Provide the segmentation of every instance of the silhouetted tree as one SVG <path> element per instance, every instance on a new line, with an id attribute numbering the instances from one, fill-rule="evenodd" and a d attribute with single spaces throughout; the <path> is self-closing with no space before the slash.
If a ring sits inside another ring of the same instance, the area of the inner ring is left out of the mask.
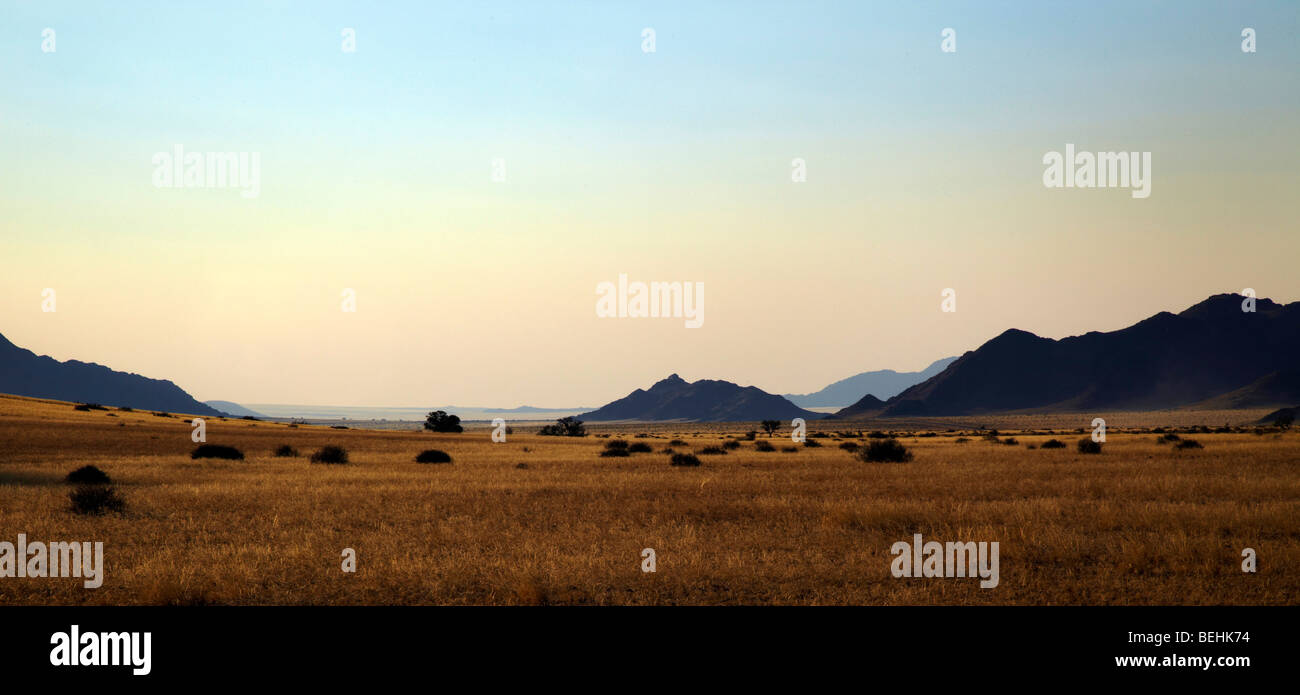
<path id="1" fill-rule="evenodd" d="M 572 416 L 569 416 L 557 419 L 555 424 L 542 427 L 538 433 L 539 435 L 556 436 L 572 436 L 577 437 L 586 436 L 586 431 L 583 422 Z"/>
<path id="2" fill-rule="evenodd" d="M 438 410 L 429 413 L 424 424 L 425 429 L 436 432 L 443 432 L 458 433 L 463 432 L 463 428 L 460 424 L 460 418 L 455 415 L 449 414 L 444 411 Z"/>
<path id="3" fill-rule="evenodd" d="M 781 424 L 779 420 L 764 420 L 760 423 L 763 430 L 771 437 L 780 426 Z"/>

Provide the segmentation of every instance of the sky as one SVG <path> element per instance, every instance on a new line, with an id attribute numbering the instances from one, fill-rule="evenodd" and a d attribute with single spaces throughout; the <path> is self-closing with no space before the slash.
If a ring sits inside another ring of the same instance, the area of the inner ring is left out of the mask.
<path id="1" fill-rule="evenodd" d="M 0 33 L 0 334 L 34 352 L 172 380 L 201 400 L 348 405 L 597 406 L 666 377 L 725 379 L 779 393 L 806 393 L 861 371 L 890 368 L 908 372 L 970 349 L 1012 327 L 1054 338 L 1122 328 L 1159 311 L 1180 311 L 1212 294 L 1252 289 L 1279 302 L 1300 301 L 1300 233 L 1294 216 L 1300 152 L 1300 6 L 1293 2 L 858 2 L 110 3 L 2 1 Z M 1047 188 L 1043 156 L 1069 144 L 1082 151 L 1151 152 L 1151 196 L 1135 199 L 1126 188 Z M 595 288 L 622 275 L 633 281 L 703 283 L 704 322 L 690 329 L 681 318 L 600 318 Z M 159 187 L 155 154 L 183 150 L 257 154 L 260 182 L 255 198 L 228 187 Z M 1241 50 L 1246 27 L 1255 29 L 1256 52 Z M 955 312 L 941 311 L 947 288 L 956 292 Z M 942 50 L 951 27 L 956 51 Z"/>

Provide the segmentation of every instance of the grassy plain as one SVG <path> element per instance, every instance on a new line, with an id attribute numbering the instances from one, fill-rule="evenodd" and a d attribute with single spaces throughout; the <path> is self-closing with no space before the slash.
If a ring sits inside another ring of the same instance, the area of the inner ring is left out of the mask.
<path id="1" fill-rule="evenodd" d="M 68 403 L 0 396 L 0 540 L 104 541 L 106 572 L 103 587 L 89 591 L 73 578 L 0 578 L 0 604 L 1294 604 L 1300 601 L 1300 433 L 1235 429 L 1225 433 L 1180 433 L 1201 442 L 1203 449 L 1176 449 L 1142 427 L 1247 422 L 1261 413 L 1109 414 L 1109 436 L 1102 455 L 1079 454 L 1073 445 L 1092 416 L 981 418 L 853 425 L 809 423 L 823 446 L 787 452 L 788 429 L 765 454 L 748 441 L 723 456 L 700 456 L 700 468 L 671 467 L 662 449 L 677 438 L 676 451 L 696 451 L 744 433 L 751 425 L 660 424 L 594 427 L 586 438 L 541 437 L 520 423 L 506 443 L 493 443 L 485 427 L 456 434 L 350 429 L 207 418 L 207 442 L 238 447 L 245 461 L 194 460 L 187 417 L 110 410 L 77 411 Z M 999 541 L 1001 584 L 982 590 L 974 579 L 892 578 L 890 547 L 915 533 L 933 541 Z M 66 473 L 89 463 L 107 472 L 127 504 L 125 512 L 87 517 L 70 512 Z M 916 457 L 909 463 L 868 465 L 838 446 L 874 429 L 893 427 Z M 647 442 L 655 452 L 602 459 L 602 435 Z M 308 454 L 326 444 L 344 446 L 352 458 L 348 465 L 310 464 Z M 453 464 L 416 464 L 415 454 L 432 447 L 450 453 Z M 978 426 L 1010 428 L 1015 445 L 981 439 Z M 1241 550 L 1258 551 L 1258 573 L 1241 572 Z M 341 572 L 342 549 L 357 551 L 357 573 Z M 656 549 L 657 572 L 641 572 L 643 548 Z M 276 458 L 271 452 L 284 443 L 299 449 L 300 458 Z M 1028 449 L 1054 437 L 1070 445 L 1064 449 Z"/>

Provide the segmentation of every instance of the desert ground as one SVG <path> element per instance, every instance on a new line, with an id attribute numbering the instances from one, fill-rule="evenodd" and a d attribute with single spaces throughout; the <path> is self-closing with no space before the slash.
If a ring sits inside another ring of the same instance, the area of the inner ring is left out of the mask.
<path id="1" fill-rule="evenodd" d="M 103 541 L 106 567 L 103 587 L 88 590 L 76 578 L 0 578 L 0 604 L 872 604 L 1294 604 L 1300 601 L 1300 432 L 1246 424 L 1264 414 L 1244 411 L 1011 416 L 906 422 L 808 423 L 813 448 L 792 443 L 788 425 L 775 436 L 743 439 L 758 423 L 595 426 L 582 438 L 538 436 L 536 424 L 515 423 L 506 443 L 493 442 L 485 424 L 459 434 L 353 429 L 206 417 L 207 443 L 237 447 L 245 460 L 193 459 L 189 416 L 108 409 L 78 411 L 69 403 L 0 395 L 0 541 Z M 970 578 L 894 578 L 889 548 L 915 533 L 933 541 L 999 541 L 1001 584 L 986 590 Z M 88 464 L 107 472 L 125 508 L 97 515 L 72 512 L 66 474 Z M 873 430 L 896 436 L 915 456 L 906 463 L 867 463 L 840 446 L 869 444 Z M 1101 454 L 1077 452 L 1094 416 L 1106 417 L 1110 429 Z M 741 438 L 723 455 L 699 455 L 699 467 L 674 467 L 664 449 L 694 453 Z M 613 438 L 648 445 L 653 451 L 616 458 L 599 455 Z M 348 449 L 347 465 L 310 463 L 309 454 L 328 444 Z M 415 464 L 415 455 L 429 448 L 450 453 L 451 464 Z M 1243 548 L 1257 550 L 1258 572 L 1241 571 Z M 356 550 L 356 573 L 341 571 L 341 552 Z M 656 550 L 656 572 L 641 571 L 644 548 Z M 300 456 L 273 456 L 282 444 L 296 448 Z M 1063 441 L 1067 448 L 1041 449 L 1049 438 Z M 775 451 L 760 451 L 756 440 L 770 441 Z M 1156 441 L 1173 428 L 1179 441 Z M 1187 438 L 1202 448 L 1177 448 Z"/>

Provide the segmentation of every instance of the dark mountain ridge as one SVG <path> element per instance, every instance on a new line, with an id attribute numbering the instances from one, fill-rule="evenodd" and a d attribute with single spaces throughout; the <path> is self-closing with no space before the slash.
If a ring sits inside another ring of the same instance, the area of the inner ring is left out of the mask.
<path id="1" fill-rule="evenodd" d="M 47 356 L 41 356 L 19 347 L 0 334 L 0 392 L 24 396 L 116 406 L 126 406 L 139 409 L 221 417 L 222 412 L 196 400 L 171 381 L 154 379 L 131 373 L 119 372 L 98 364 L 71 360 L 61 362 Z"/>
<path id="2" fill-rule="evenodd" d="M 807 420 L 825 417 L 825 415 L 800 408 L 781 396 L 768 393 L 756 387 L 742 387 L 731 382 L 716 380 L 685 381 L 675 373 L 651 386 L 648 390 L 639 389 L 598 409 L 578 416 L 581 420 L 594 422 L 611 421 L 755 421 L 765 419 L 788 420 L 799 416 Z"/>
<path id="3" fill-rule="evenodd" d="M 1285 305 L 1258 298 L 1255 312 L 1243 312 L 1241 295 L 1214 295 L 1178 314 L 1162 312 L 1121 330 L 1051 340 L 1012 328 L 963 356 L 938 375 L 889 399 L 880 416 L 960 415 L 1010 411 L 1119 410 L 1149 410 L 1190 406 L 1262 381 L 1258 393 L 1240 400 L 1261 406 L 1270 389 L 1280 397 L 1287 397 L 1288 371 L 1295 368 L 1300 354 L 1300 301 Z"/>

